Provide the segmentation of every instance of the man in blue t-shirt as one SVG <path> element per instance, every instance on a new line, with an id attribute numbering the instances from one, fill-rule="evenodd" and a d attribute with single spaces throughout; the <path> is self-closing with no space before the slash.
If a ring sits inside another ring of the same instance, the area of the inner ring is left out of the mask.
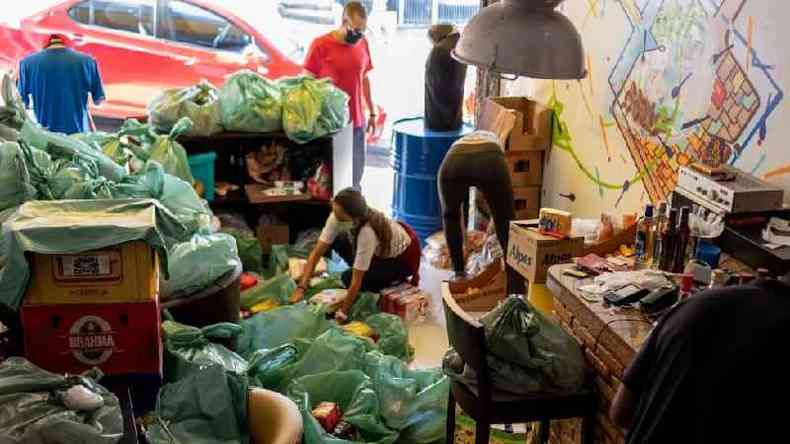
<path id="1" fill-rule="evenodd" d="M 90 56 L 65 47 L 63 38 L 54 34 L 45 49 L 23 59 L 20 64 L 18 88 L 25 104 L 29 108 L 31 96 L 36 117 L 39 123 L 50 131 L 68 134 L 81 133 L 93 129 L 89 119 L 88 108 L 88 94 L 90 93 L 94 104 L 99 105 L 105 98 L 104 90 L 96 61 Z"/>

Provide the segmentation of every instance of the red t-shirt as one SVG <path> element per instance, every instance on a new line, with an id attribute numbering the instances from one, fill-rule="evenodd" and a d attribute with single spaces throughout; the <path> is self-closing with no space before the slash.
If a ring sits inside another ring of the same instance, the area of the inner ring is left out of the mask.
<path id="1" fill-rule="evenodd" d="M 303 67 L 317 78 L 330 78 L 337 87 L 350 95 L 349 108 L 351 120 L 355 128 L 364 127 L 366 122 L 363 104 L 364 97 L 363 84 L 364 75 L 373 69 L 368 43 L 364 38 L 354 45 L 350 45 L 339 41 L 331 33 L 315 39 L 311 45 Z"/>

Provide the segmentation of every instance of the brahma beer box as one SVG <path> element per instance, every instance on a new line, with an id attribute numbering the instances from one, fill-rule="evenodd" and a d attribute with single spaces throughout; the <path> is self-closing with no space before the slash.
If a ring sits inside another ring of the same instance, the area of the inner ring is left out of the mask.
<path id="1" fill-rule="evenodd" d="M 507 264 L 515 270 L 531 283 L 536 284 L 546 283 L 548 270 L 553 265 L 571 262 L 573 258 L 582 255 L 584 247 L 584 237 L 572 237 L 561 239 L 541 234 L 537 231 L 538 220 L 530 221 L 513 221 L 510 225 L 509 241 L 507 257 Z"/>
<path id="2" fill-rule="evenodd" d="M 30 254 L 31 276 L 24 303 L 31 305 L 127 303 L 151 301 L 159 292 L 159 266 L 156 251 L 143 241 L 134 241 L 119 245 L 82 253 L 49 255 L 45 254 Z"/>
<path id="3" fill-rule="evenodd" d="M 100 304 L 24 305 L 21 309 L 21 317 L 24 334 L 25 355 L 29 360 L 44 369 L 56 373 L 78 374 L 95 367 L 108 375 L 162 375 L 162 348 L 160 328 L 161 319 L 158 301 L 154 298 L 146 302 L 132 303 Z"/>

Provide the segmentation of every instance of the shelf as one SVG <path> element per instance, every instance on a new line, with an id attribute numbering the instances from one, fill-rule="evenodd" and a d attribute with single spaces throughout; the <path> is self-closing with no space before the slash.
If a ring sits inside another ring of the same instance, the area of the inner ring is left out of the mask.
<path id="1" fill-rule="evenodd" d="M 220 206 L 261 206 L 283 204 L 294 204 L 303 205 L 322 206 L 329 207 L 332 202 L 321 200 L 317 200 L 308 195 L 300 196 L 296 199 L 291 196 L 284 198 L 274 198 L 260 202 L 251 202 L 243 190 L 238 190 L 227 194 L 227 196 L 218 196 L 209 204 Z"/>

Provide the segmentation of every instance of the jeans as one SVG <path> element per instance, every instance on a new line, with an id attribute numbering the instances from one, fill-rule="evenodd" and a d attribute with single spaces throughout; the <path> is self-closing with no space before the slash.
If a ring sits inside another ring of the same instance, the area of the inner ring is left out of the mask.
<path id="1" fill-rule="evenodd" d="M 353 188 L 357 190 L 361 190 L 361 183 L 364 173 L 366 158 L 366 127 L 360 127 L 353 130 L 352 165 L 353 182 L 352 183 Z"/>
<path id="2" fill-rule="evenodd" d="M 368 270 L 365 274 L 362 282 L 361 291 L 377 293 L 384 289 L 391 287 L 394 284 L 398 284 L 407 281 L 412 273 L 408 266 L 400 257 L 392 258 L 382 258 L 374 256 Z M 350 286 L 353 274 L 354 252 L 350 234 L 344 233 L 337 237 L 331 247 L 334 251 L 346 261 L 352 268 L 344 272 L 341 278 L 344 284 L 347 288 Z"/>
<path id="3" fill-rule="evenodd" d="M 507 255 L 510 222 L 515 216 L 514 200 L 510 176 L 503 151 L 488 151 L 465 153 L 448 153 L 441 166 L 438 177 L 438 187 L 443 211 L 444 231 L 454 271 L 458 274 L 465 273 L 465 264 L 463 252 L 464 234 L 462 223 L 462 207 L 469 199 L 469 188 L 473 186 L 482 192 L 491 210 L 496 229 L 497 236 L 503 251 Z M 514 270 L 507 268 L 508 294 L 524 294 L 524 279 Z"/>

